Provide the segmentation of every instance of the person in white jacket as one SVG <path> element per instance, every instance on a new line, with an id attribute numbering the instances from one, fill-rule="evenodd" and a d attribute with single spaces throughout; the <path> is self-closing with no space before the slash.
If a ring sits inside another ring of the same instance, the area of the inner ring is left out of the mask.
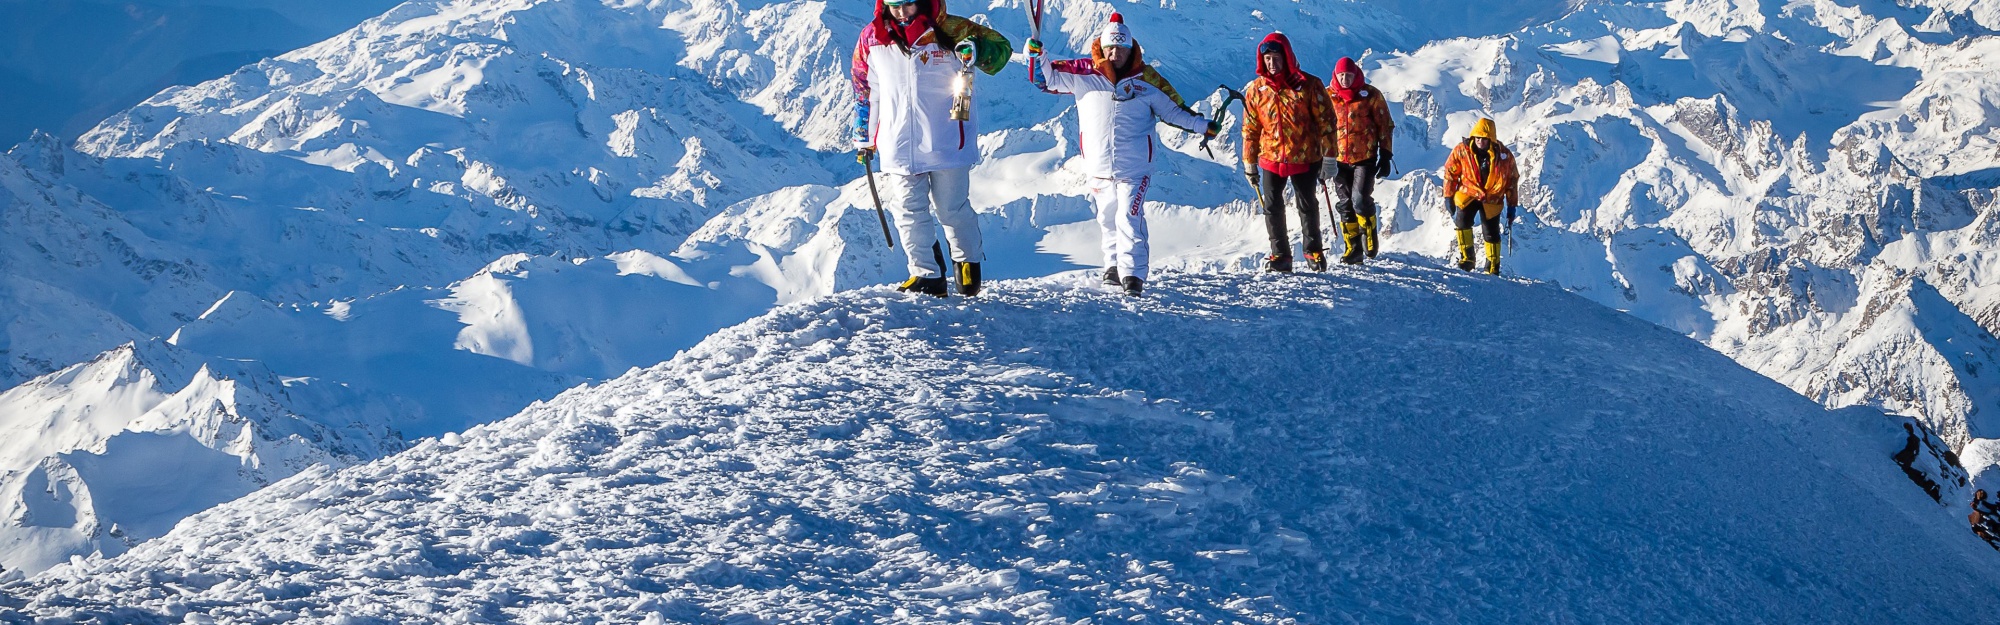
<path id="1" fill-rule="evenodd" d="M 876 19 L 863 28 L 852 61 L 852 82 L 858 102 L 855 123 L 857 157 L 865 164 L 879 157 L 890 204 L 908 261 L 910 277 L 898 289 L 943 297 L 947 289 L 935 231 L 941 222 L 955 259 L 961 295 L 975 295 L 980 288 L 979 265 L 985 259 L 977 215 L 969 202 L 969 169 L 979 161 L 978 130 L 969 91 L 972 68 L 994 75 L 1007 64 L 1013 49 L 1002 35 L 978 23 L 945 13 L 943 0 L 876 0 Z"/>
<path id="2" fill-rule="evenodd" d="M 1141 50 L 1121 15 L 1114 13 L 1091 46 L 1092 58 L 1043 63 L 1040 41 L 1028 41 L 1030 80 L 1044 92 L 1074 96 L 1080 123 L 1080 150 L 1084 172 L 1093 178 L 1092 196 L 1103 233 L 1104 281 L 1134 296 L 1140 295 L 1149 276 L 1149 248 L 1144 206 L 1157 149 L 1153 135 L 1157 120 L 1213 138 L 1219 130 L 1219 123 L 1204 118 L 1184 107 L 1170 84 L 1144 63 Z"/>

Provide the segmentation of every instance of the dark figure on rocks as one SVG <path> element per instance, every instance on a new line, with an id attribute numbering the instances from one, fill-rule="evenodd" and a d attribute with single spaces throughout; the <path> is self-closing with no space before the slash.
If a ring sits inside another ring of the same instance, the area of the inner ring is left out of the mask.
<path id="1" fill-rule="evenodd" d="M 1908 477 L 1923 489 L 1933 499 L 1941 502 L 1941 487 L 1922 471 L 1913 466 L 1924 441 L 1914 430 L 1911 424 L 1905 423 L 1903 427 L 1908 435 L 1905 447 L 1894 455 L 1894 459 Z"/>

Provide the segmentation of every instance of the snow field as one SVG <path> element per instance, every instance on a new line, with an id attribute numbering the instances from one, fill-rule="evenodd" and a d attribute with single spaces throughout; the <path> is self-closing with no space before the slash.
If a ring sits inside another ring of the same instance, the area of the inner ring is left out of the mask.
<path id="1" fill-rule="evenodd" d="M 3 591 L 18 598 L 0 617 L 155 622 L 1065 623 L 1119 621 L 1184 623 L 1657 622 L 1665 615 L 1700 623 L 1975 622 L 2000 591 L 1988 551 L 1881 459 L 1880 415 L 1830 413 L 1690 340 L 1550 288 L 1391 262 L 1363 272 L 1299 275 L 1167 273 L 1138 301 L 1098 289 L 1089 271 L 998 283 L 982 298 L 938 301 L 869 288 L 786 307 L 715 335 L 673 361 L 539 403 L 517 416 L 343 472 L 313 471 L 206 512 L 118 560 L 84 559 Z"/>

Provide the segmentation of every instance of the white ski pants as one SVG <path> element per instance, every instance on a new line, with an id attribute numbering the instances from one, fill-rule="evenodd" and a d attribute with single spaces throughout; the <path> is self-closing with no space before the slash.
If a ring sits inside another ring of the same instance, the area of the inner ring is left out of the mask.
<path id="1" fill-rule="evenodd" d="M 1118 268 L 1120 276 L 1133 276 L 1143 280 L 1148 279 L 1149 246 L 1147 224 L 1144 211 L 1144 200 L 1150 184 L 1150 176 L 1136 179 L 1093 179 L 1092 195 L 1102 233 L 1102 248 L 1105 266 Z"/>
<path id="2" fill-rule="evenodd" d="M 983 241 L 977 215 L 969 201 L 969 167 L 908 175 L 882 173 L 884 199 L 893 215 L 908 262 L 909 274 L 913 277 L 932 278 L 944 275 L 932 249 L 937 242 L 937 228 L 941 224 L 950 245 L 951 260 L 958 262 L 984 262 Z"/>

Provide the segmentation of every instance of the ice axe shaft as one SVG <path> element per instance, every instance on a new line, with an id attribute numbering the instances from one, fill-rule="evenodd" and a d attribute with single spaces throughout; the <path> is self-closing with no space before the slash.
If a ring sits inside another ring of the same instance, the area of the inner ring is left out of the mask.
<path id="1" fill-rule="evenodd" d="M 874 176 L 874 169 L 872 164 L 873 158 L 863 159 L 868 185 L 885 239 L 885 243 L 893 250 L 895 246 L 882 204 Z"/>
<path id="2" fill-rule="evenodd" d="M 1351 251 L 1346 249 L 1347 241 L 1343 227 L 1343 223 L 1338 216 L 1327 185 L 1323 180 L 1319 187 L 1325 203 L 1329 221 L 1329 229 L 1334 237 L 1342 242 L 1344 256 Z"/>

